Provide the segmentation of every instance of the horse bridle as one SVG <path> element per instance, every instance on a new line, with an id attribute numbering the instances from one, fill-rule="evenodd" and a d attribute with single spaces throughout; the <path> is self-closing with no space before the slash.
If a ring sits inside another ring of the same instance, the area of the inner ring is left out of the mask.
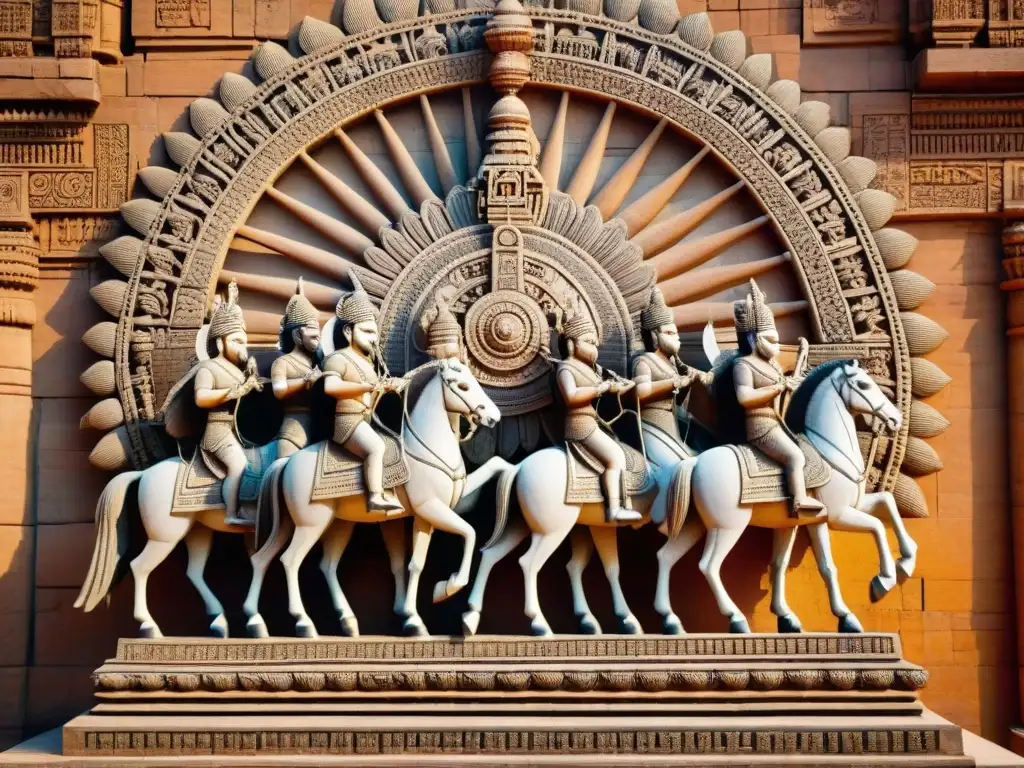
<path id="1" fill-rule="evenodd" d="M 465 466 L 452 467 L 426 443 L 416 430 L 409 418 L 408 407 L 408 398 L 403 395 L 403 427 L 408 427 L 410 433 L 417 441 L 429 453 L 433 460 L 416 455 L 407 449 L 404 444 L 404 428 L 402 444 L 403 450 L 407 456 L 427 466 L 437 469 L 445 474 L 452 482 L 466 478 Z M 459 437 L 460 444 L 466 442 L 472 438 L 481 423 L 480 416 L 458 389 L 445 374 L 445 369 L 439 370 L 442 383 L 445 389 L 456 397 L 467 408 L 467 414 L 457 414 L 461 417 L 465 416 L 470 425 L 470 429 L 465 437 Z"/>

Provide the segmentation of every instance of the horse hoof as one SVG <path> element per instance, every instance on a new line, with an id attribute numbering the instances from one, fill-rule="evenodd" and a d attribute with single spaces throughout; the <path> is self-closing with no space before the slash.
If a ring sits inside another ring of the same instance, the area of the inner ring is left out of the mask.
<path id="1" fill-rule="evenodd" d="M 748 623 L 744 618 L 730 620 L 729 632 L 733 634 L 750 634 L 750 629 Z"/>
<path id="2" fill-rule="evenodd" d="M 620 634 L 633 635 L 638 635 L 643 634 L 642 628 L 638 621 L 634 616 L 630 614 L 625 617 L 619 617 L 619 626 Z"/>
<path id="3" fill-rule="evenodd" d="M 448 599 L 460 591 L 463 586 L 450 579 L 446 581 L 438 582 L 435 586 L 433 592 L 433 603 L 437 604 Z"/>
<path id="4" fill-rule="evenodd" d="M 858 619 L 851 613 L 849 613 L 839 619 L 838 626 L 838 632 L 843 633 L 858 634 L 863 632 L 863 628 Z"/>
<path id="5" fill-rule="evenodd" d="M 139 630 L 139 638 L 149 639 L 162 638 L 163 636 L 158 626 L 153 622 L 148 621 L 141 624 Z"/>
<path id="6" fill-rule="evenodd" d="M 663 617 L 663 632 L 667 635 L 681 635 L 686 633 L 680 619 L 674 613 Z"/>
<path id="7" fill-rule="evenodd" d="M 548 637 L 554 635 L 549 625 L 542 619 L 534 619 L 531 623 L 531 631 L 534 636 L 541 637 Z"/>
<path id="8" fill-rule="evenodd" d="M 251 638 L 269 638 L 269 633 L 263 618 L 258 614 L 247 620 L 246 628 L 247 635 Z"/>
<path id="9" fill-rule="evenodd" d="M 343 636 L 352 637 L 359 637 L 359 632 L 358 621 L 354 615 L 340 616 L 339 619 Z"/>
<path id="10" fill-rule="evenodd" d="M 295 636 L 302 638 L 318 638 L 318 633 L 311 620 L 307 619 L 296 621 Z"/>
<path id="11" fill-rule="evenodd" d="M 463 635 L 467 637 L 474 636 L 478 630 L 480 618 L 480 613 L 477 611 L 468 611 L 462 615 L 462 623 Z"/>
<path id="12" fill-rule="evenodd" d="M 913 576 L 916 564 L 916 556 L 902 558 L 896 562 L 897 578 L 898 582 L 902 583 Z"/>
<path id="13" fill-rule="evenodd" d="M 408 637 L 428 637 L 429 635 L 425 626 L 419 616 L 411 616 L 404 621 L 403 626 L 403 634 Z"/>
<path id="14" fill-rule="evenodd" d="M 213 636 L 218 638 L 225 639 L 228 637 L 228 625 L 226 619 L 223 614 L 220 614 L 211 621 L 209 628 Z"/>
<path id="15" fill-rule="evenodd" d="M 890 578 L 885 580 L 880 576 L 875 576 L 870 583 L 870 601 L 874 603 L 878 602 L 888 594 L 896 584 L 896 579 Z"/>
<path id="16" fill-rule="evenodd" d="M 600 635 L 602 632 L 600 625 L 594 616 L 590 614 L 586 614 L 578 617 L 579 626 L 581 634 L 588 635 Z"/>
<path id="17" fill-rule="evenodd" d="M 793 614 L 789 614 L 777 618 L 777 631 L 780 633 L 802 633 L 802 626 L 797 618 Z"/>

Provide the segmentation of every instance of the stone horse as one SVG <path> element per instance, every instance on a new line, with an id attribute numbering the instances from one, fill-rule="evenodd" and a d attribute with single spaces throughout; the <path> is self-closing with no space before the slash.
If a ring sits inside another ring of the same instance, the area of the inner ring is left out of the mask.
<path id="1" fill-rule="evenodd" d="M 128 547 L 128 518 L 121 514 L 132 485 L 138 480 L 138 507 L 147 541 L 142 551 L 130 564 L 134 582 L 134 617 L 139 623 L 141 637 L 161 637 L 162 633 L 149 612 L 146 593 L 148 577 L 184 538 L 188 554 L 187 575 L 201 596 L 211 621 L 209 627 L 214 636 L 227 637 L 228 627 L 222 605 L 204 579 L 204 570 L 210 554 L 213 531 L 237 534 L 251 533 L 251 528 L 225 523 L 224 503 L 212 500 L 208 508 L 192 505 L 182 512 L 176 509 L 180 473 L 188 472 L 189 462 L 174 456 L 141 471 L 122 472 L 109 481 L 97 502 L 96 517 L 97 533 L 91 565 L 75 606 L 90 612 L 108 594 L 117 573 L 120 559 Z M 245 449 L 250 467 L 267 467 L 276 457 L 276 442 L 263 446 Z M 220 483 L 216 482 L 207 496 L 211 499 L 220 499 Z"/>
<path id="2" fill-rule="evenodd" d="M 832 469 L 830 481 L 814 492 L 828 510 L 824 521 L 791 519 L 785 502 L 752 505 L 740 505 L 740 467 L 734 451 L 724 445 L 678 463 L 675 467 L 656 469 L 657 494 L 634 498 L 634 506 L 648 518 L 663 519 L 658 529 L 670 538 L 657 554 L 659 568 L 655 606 L 663 618 L 665 633 L 680 634 L 684 629 L 671 607 L 668 585 L 672 566 L 703 536 L 706 527 L 710 532 L 700 566 L 733 632 L 749 632 L 748 624 L 723 587 L 719 573 L 723 560 L 748 525 L 775 529 L 772 565 L 772 610 L 778 617 L 780 631 L 800 631 L 800 623 L 785 602 L 785 574 L 798 526 L 807 525 L 820 571 L 827 584 L 832 612 L 839 620 L 839 631 L 861 632 L 860 624 L 841 597 L 827 529 L 873 533 L 879 551 L 880 573 L 872 580 L 871 597 L 876 601 L 914 571 L 917 546 L 906 531 L 890 492 L 864 494 L 864 467 L 853 417 L 855 413 L 873 417 L 895 432 L 901 426 L 901 414 L 856 362 L 848 361 L 822 365 L 801 384 L 804 432 Z M 538 570 L 576 523 L 588 525 L 612 589 L 614 609 L 625 632 L 640 632 L 619 585 L 619 566 L 614 527 L 603 524 L 600 505 L 565 505 L 566 459 L 563 449 L 549 448 L 532 455 L 499 477 L 498 517 L 494 535 L 485 548 L 463 624 L 467 634 L 475 633 L 487 577 L 492 567 L 532 532 L 531 548 L 520 558 L 526 585 L 526 613 L 536 634 L 551 633 L 538 604 L 536 582 Z M 592 552 L 585 536 L 573 534 L 573 555 L 568 565 L 576 614 L 585 633 L 600 632 L 586 601 L 581 576 Z M 895 564 L 888 548 L 883 524 L 875 515 L 884 515 L 897 535 L 902 558 Z M 514 486 L 524 519 L 508 521 L 508 500 Z M 687 518 L 691 496 L 700 516 Z"/>
<path id="3" fill-rule="evenodd" d="M 368 512 L 363 494 L 312 501 L 320 444 L 311 445 L 273 464 L 263 478 L 260 496 L 261 515 L 266 507 L 277 524 L 269 539 L 253 557 L 253 581 L 244 607 L 248 620 L 247 629 L 251 636 L 264 637 L 268 632 L 257 607 L 265 568 L 292 534 L 289 545 L 281 557 L 287 577 L 289 611 L 296 621 L 296 635 L 314 638 L 318 633 L 304 607 L 298 581 L 299 567 L 315 543 L 324 537 L 322 570 L 326 578 L 334 607 L 346 634 L 358 634 L 358 624 L 340 586 L 336 570 L 356 523 L 381 523 L 395 581 L 395 611 L 403 620 L 406 634 L 422 635 L 427 633 L 416 607 L 419 578 L 434 528 L 462 536 L 466 540 L 459 570 L 434 587 L 434 603 L 449 598 L 468 583 L 476 532 L 454 509 L 464 496 L 475 495 L 483 484 L 512 465 L 495 457 L 467 476 L 460 446 L 460 417 L 467 417 L 473 430 L 480 425 L 492 427 L 500 420 L 500 413 L 465 364 L 453 358 L 431 363 L 411 373 L 403 408 L 401 439 L 409 471 L 407 482 L 393 489 L 406 511 L 396 516 Z M 403 576 L 404 538 L 400 519 L 414 515 L 412 553 L 408 567 L 408 587 Z M 279 514 L 282 497 L 289 515 Z"/>

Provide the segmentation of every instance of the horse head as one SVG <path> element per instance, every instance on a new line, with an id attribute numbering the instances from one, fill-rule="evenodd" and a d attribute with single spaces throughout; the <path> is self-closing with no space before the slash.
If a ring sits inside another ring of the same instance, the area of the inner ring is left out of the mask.
<path id="1" fill-rule="evenodd" d="M 881 390 L 876 383 L 857 361 L 853 360 L 838 366 L 832 375 L 837 390 L 851 413 L 868 415 L 878 419 L 893 433 L 898 432 L 902 423 L 902 414 Z"/>
<path id="2" fill-rule="evenodd" d="M 441 379 L 445 408 L 448 413 L 465 416 L 470 423 L 471 432 L 481 425 L 491 428 L 497 425 L 501 417 L 499 409 L 487 395 L 466 364 L 456 358 L 449 358 L 438 361 L 438 374 Z"/>

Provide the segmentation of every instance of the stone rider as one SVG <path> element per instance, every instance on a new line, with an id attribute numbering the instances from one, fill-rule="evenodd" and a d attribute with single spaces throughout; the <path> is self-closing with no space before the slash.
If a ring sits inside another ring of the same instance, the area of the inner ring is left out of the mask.
<path id="1" fill-rule="evenodd" d="M 557 385 L 566 409 L 565 438 L 568 443 L 576 442 L 594 456 L 604 468 L 603 481 L 605 489 L 607 522 L 631 522 L 640 520 L 643 516 L 624 505 L 622 475 L 626 468 L 625 454 L 617 441 L 600 427 L 594 401 L 607 392 L 615 394 L 625 391 L 632 383 L 614 380 L 605 381 L 597 364 L 599 339 L 595 325 L 583 310 L 569 304 L 561 330 L 566 346 L 566 358 L 559 363 L 556 372 Z"/>
<path id="2" fill-rule="evenodd" d="M 695 380 L 700 379 L 706 385 L 710 384 L 712 374 L 689 368 L 677 359 L 680 348 L 679 334 L 671 311 L 666 305 L 660 289 L 654 288 L 648 306 L 641 312 L 641 327 L 647 351 L 636 357 L 633 362 L 633 376 L 641 409 L 641 416 L 646 445 L 651 452 L 650 459 L 664 454 L 663 447 L 678 461 L 696 454 L 685 445 L 680 433 L 676 410 L 677 397 L 686 392 Z"/>
<path id="3" fill-rule="evenodd" d="M 733 369 L 734 384 L 737 400 L 745 411 L 746 436 L 749 444 L 784 466 L 789 489 L 793 497 L 792 513 L 796 517 L 817 517 L 825 507 L 806 492 L 804 473 L 805 458 L 792 434 L 785 426 L 780 411 L 780 399 L 789 384 L 776 358 L 779 353 L 779 339 L 773 315 L 756 283 L 751 279 L 749 296 L 734 305 L 734 315 L 741 357 L 736 360 Z"/>
<path id="4" fill-rule="evenodd" d="M 398 382 L 380 380 L 376 367 L 379 357 L 377 311 L 356 277 L 352 274 L 353 291 L 342 296 L 336 307 L 335 340 L 342 336 L 345 344 L 324 361 L 325 393 L 337 400 L 333 440 L 364 461 L 364 476 L 368 494 L 367 508 L 369 512 L 400 513 L 404 508 L 393 495 L 383 493 L 383 465 L 386 446 L 384 441 L 373 429 L 370 422 L 377 395 L 399 389 Z"/>
<path id="5" fill-rule="evenodd" d="M 284 417 L 277 435 L 277 454 L 278 458 L 290 456 L 310 443 L 311 417 L 310 389 L 322 375 L 315 358 L 320 342 L 319 313 L 303 293 L 302 278 L 299 279 L 295 295 L 290 298 L 282 319 L 279 345 L 283 354 L 274 361 L 271 368 L 271 379 L 274 396 L 284 404 Z"/>
<path id="6" fill-rule="evenodd" d="M 234 412 L 238 400 L 253 389 L 262 389 L 253 359 L 248 354 L 246 328 L 241 308 L 237 303 L 238 287 L 233 282 L 229 285 L 227 302 L 219 304 L 215 310 L 209 328 L 208 339 L 213 357 L 200 362 L 194 378 L 194 399 L 197 406 L 208 412 L 200 447 L 203 458 L 215 470 L 224 470 L 222 492 L 226 508 L 225 522 L 229 524 L 251 526 L 253 521 L 240 515 L 239 492 L 247 461 L 234 421 Z"/>

